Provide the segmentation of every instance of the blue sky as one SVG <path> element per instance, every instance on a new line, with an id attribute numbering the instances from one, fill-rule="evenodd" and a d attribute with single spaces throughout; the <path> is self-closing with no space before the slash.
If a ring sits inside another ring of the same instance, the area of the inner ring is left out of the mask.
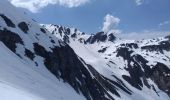
<path id="1" fill-rule="evenodd" d="M 36 4 L 41 7 L 36 7 L 32 9 L 34 7 L 27 6 L 29 7 L 23 6 L 19 2 L 30 4 L 31 6 L 30 0 L 24 1 L 26 0 L 12 0 L 11 2 L 16 6 L 28 9 L 27 12 L 28 14 L 40 23 L 44 23 L 48 24 L 50 23 L 54 24 L 58 24 L 71 27 L 75 27 L 82 31 L 89 33 L 94 33 L 102 30 L 103 29 L 106 15 L 109 15 L 119 19 L 119 22 L 115 23 L 113 20 L 113 23 L 108 23 L 110 24 L 108 25 L 113 24 L 109 29 L 113 28 L 115 30 L 119 30 L 123 33 L 135 33 L 158 32 L 169 32 L 170 30 L 170 0 L 65 0 L 67 2 L 61 3 L 59 3 L 64 1 L 59 0 L 43 0 L 49 2 L 45 5 L 41 4 Z M 68 1 L 72 2 L 73 1 L 73 5 L 68 4 L 67 5 Z M 52 3 L 48 1 L 58 1 L 56 3 L 52 2 Z M 79 4 L 79 1 L 83 1 L 81 2 Z M 33 0 L 36 1 L 40 1 L 38 0 Z"/>

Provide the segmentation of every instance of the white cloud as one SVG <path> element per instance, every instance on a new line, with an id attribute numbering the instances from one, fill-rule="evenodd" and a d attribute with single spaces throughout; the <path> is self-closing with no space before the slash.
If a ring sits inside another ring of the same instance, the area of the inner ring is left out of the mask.
<path id="1" fill-rule="evenodd" d="M 71 8 L 73 7 L 77 7 L 87 3 L 91 0 L 8 0 L 15 6 L 25 8 L 31 11 L 32 12 L 36 13 L 37 12 L 42 8 L 43 8 L 51 4 L 53 5 L 57 4 L 55 5 L 59 5 Z"/>
<path id="2" fill-rule="evenodd" d="M 139 5 L 143 4 L 143 0 L 135 0 L 137 6 L 138 5 L 139 7 Z"/>
<path id="3" fill-rule="evenodd" d="M 170 24 L 170 21 L 165 21 L 159 24 L 160 27 L 165 25 Z"/>
<path id="4" fill-rule="evenodd" d="M 109 14 L 107 14 L 104 18 L 103 26 L 102 31 L 106 32 L 106 33 L 110 32 L 115 33 L 121 33 L 121 30 L 115 29 L 118 24 L 120 23 L 120 19 L 117 17 L 113 16 Z"/>

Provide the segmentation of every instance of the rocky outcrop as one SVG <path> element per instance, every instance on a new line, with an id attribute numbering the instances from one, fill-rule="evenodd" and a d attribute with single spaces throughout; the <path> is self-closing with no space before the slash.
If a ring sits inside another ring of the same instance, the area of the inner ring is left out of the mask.
<path id="1" fill-rule="evenodd" d="M 46 33 L 46 30 L 44 28 L 40 28 L 40 31 L 44 33 Z"/>
<path id="2" fill-rule="evenodd" d="M 170 97 L 170 70 L 167 66 L 163 64 L 158 62 L 152 69 L 151 77 L 152 81 L 153 79 L 156 84 L 157 82 L 158 87 L 162 90 L 166 92 Z"/>
<path id="3" fill-rule="evenodd" d="M 20 22 L 18 25 L 19 28 L 25 33 L 27 33 L 29 29 L 28 24 L 25 22 Z"/>
<path id="4" fill-rule="evenodd" d="M 121 45 L 121 46 L 126 47 L 133 49 L 134 48 L 135 49 L 139 48 L 137 43 L 124 43 L 122 44 Z"/>
<path id="5" fill-rule="evenodd" d="M 25 56 L 26 56 L 32 60 L 34 59 L 35 55 L 33 52 L 27 49 L 25 49 Z"/>
<path id="6" fill-rule="evenodd" d="M 97 51 L 100 53 L 104 53 L 107 49 L 107 47 L 103 48 Z"/>
<path id="7" fill-rule="evenodd" d="M 149 88 L 153 87 L 152 88 L 154 89 L 153 85 L 149 84 L 147 80 L 145 80 L 149 78 L 151 79 L 157 84 L 159 88 L 165 92 L 170 95 L 170 70 L 167 66 L 163 64 L 158 62 L 153 68 L 150 68 L 152 67 L 147 65 L 148 61 L 143 57 L 141 55 L 135 54 L 132 55 L 133 51 L 126 47 L 121 47 L 117 50 L 117 54 L 118 58 L 119 56 L 126 60 L 128 64 L 127 65 L 125 69 L 129 72 L 130 76 L 122 75 L 123 78 L 134 87 L 140 90 L 142 90 L 142 88 L 144 85 Z"/>
<path id="8" fill-rule="evenodd" d="M 8 27 L 16 28 L 15 27 L 15 25 L 9 18 L 2 14 L 0 14 L 0 17 L 3 18 Z"/>
<path id="9" fill-rule="evenodd" d="M 141 47 L 141 49 L 152 52 L 154 51 L 158 52 L 163 53 L 163 50 L 170 51 L 170 39 L 168 40 L 167 40 L 159 42 L 159 44 L 157 45 L 150 45 Z M 168 38 L 167 36 L 166 38 Z"/>
<path id="10" fill-rule="evenodd" d="M 99 41 L 103 42 L 106 41 L 107 37 L 107 35 L 103 32 L 99 32 L 94 35 L 89 37 L 86 42 L 92 44 L 95 42 L 101 42 Z"/>
<path id="11" fill-rule="evenodd" d="M 108 41 L 113 42 L 117 39 L 116 38 L 113 34 L 113 33 L 108 34 L 103 32 L 99 32 L 95 34 L 90 36 L 86 41 L 86 43 L 92 44 L 96 42 L 103 42 Z"/>
<path id="12" fill-rule="evenodd" d="M 116 38 L 113 34 L 109 34 L 108 37 L 108 41 L 114 42 L 116 39 Z"/>
<path id="13" fill-rule="evenodd" d="M 11 51 L 15 52 L 16 46 L 17 48 L 16 44 L 18 43 L 23 44 L 23 42 L 19 35 L 15 33 L 10 31 L 11 30 L 3 29 L 5 30 L 0 30 L 0 41 L 2 41 Z"/>

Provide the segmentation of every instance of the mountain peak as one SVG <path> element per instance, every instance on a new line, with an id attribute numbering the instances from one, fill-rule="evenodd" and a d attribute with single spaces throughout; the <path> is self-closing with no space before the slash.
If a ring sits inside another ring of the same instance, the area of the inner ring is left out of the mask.
<path id="1" fill-rule="evenodd" d="M 105 41 L 113 42 L 117 39 L 116 38 L 113 33 L 106 33 L 102 31 L 100 32 L 99 32 L 90 36 L 87 40 L 86 42 L 92 44 L 96 42 L 107 42 Z"/>

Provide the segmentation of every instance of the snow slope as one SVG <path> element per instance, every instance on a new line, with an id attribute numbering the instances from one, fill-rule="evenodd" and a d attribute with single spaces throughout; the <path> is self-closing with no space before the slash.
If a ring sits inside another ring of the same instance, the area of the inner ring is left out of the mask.
<path id="1" fill-rule="evenodd" d="M 35 66 L 31 66 L 28 63 L 21 59 L 12 52 L 1 43 L 0 44 L 0 50 L 1 54 L 0 61 L 0 83 L 1 99 L 6 100 L 11 100 L 9 99 L 17 100 L 21 100 L 21 98 L 25 100 L 57 100 L 55 99 L 62 100 L 69 100 L 70 98 L 74 98 L 74 100 L 78 100 L 83 99 L 83 97 L 75 93 L 75 91 L 67 84 L 62 82 L 62 80 L 60 81 L 56 79 L 53 75 L 46 70 L 46 72 L 42 72 L 45 74 L 43 74 L 40 72 L 41 70 Z"/>
<path id="2" fill-rule="evenodd" d="M 0 43 L 0 96 L 2 100 L 57 100 L 70 100 L 70 98 L 74 99 L 75 100 L 85 100 L 84 96 L 81 95 L 77 93 L 76 92 L 68 83 L 63 82 L 62 78 L 61 80 L 57 79 L 54 75 L 47 70 L 43 63 L 44 58 L 37 56 L 35 57 L 35 61 L 31 61 L 27 56 L 26 58 L 24 51 L 26 48 L 33 52 L 33 47 L 34 49 L 33 43 L 38 43 L 44 46 L 47 50 L 51 50 L 50 47 L 58 46 L 65 44 L 60 43 L 60 45 L 58 43 L 59 39 L 55 38 L 52 39 L 57 43 L 54 44 L 50 42 L 51 38 L 55 37 L 50 34 L 45 34 L 39 30 L 41 27 L 35 22 L 29 18 L 23 13 L 21 11 L 21 13 L 7 1 L 5 0 L 1 0 L 0 7 L 0 12 L 1 16 L 2 14 L 6 16 L 15 24 L 15 27 L 9 27 L 5 21 L 3 17 L 0 17 L 0 30 L 2 30 L 6 29 L 11 31 L 14 32 L 20 36 L 24 44 L 16 43 L 16 47 L 15 49 L 16 53 L 12 52 L 10 47 L 11 46 L 7 47 L 1 42 Z M 29 27 L 27 34 L 22 31 L 17 25 L 18 24 L 23 21 L 27 23 Z M 3 38 L 4 33 L 0 33 L 0 37 Z"/>

